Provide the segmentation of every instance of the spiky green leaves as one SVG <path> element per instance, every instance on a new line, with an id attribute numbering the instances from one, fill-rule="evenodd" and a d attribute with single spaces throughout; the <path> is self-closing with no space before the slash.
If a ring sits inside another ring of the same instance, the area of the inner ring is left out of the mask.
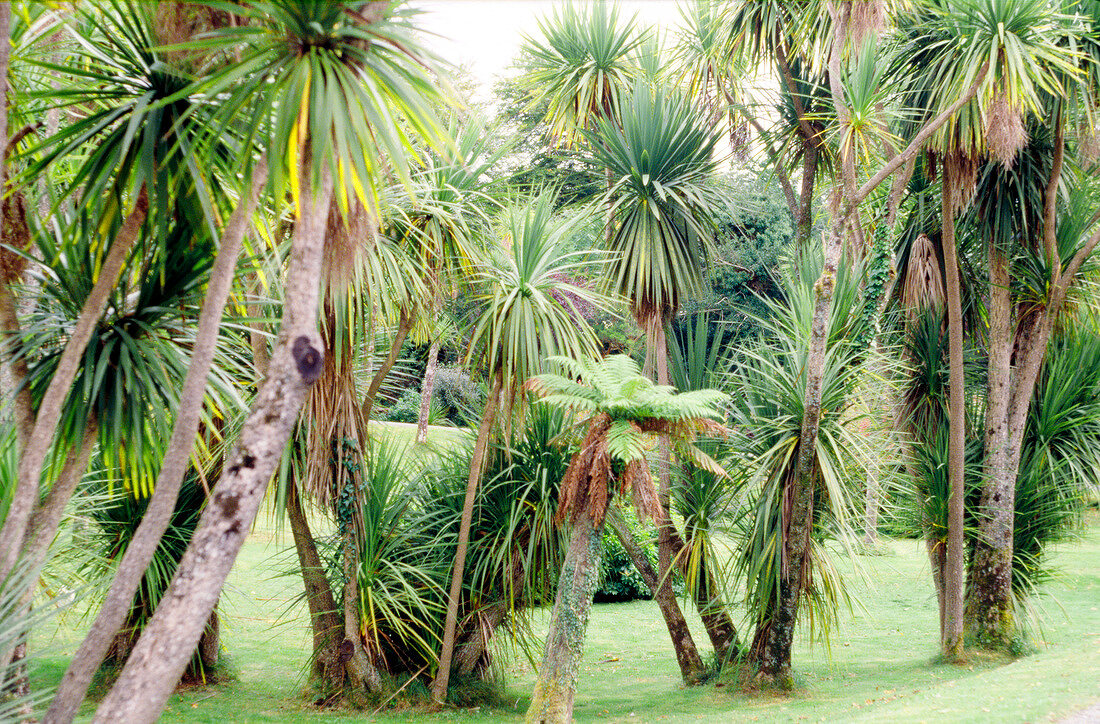
<path id="1" fill-rule="evenodd" d="M 640 72 L 632 56 L 643 38 L 633 18 L 621 25 L 617 9 L 609 3 L 597 2 L 585 11 L 570 3 L 556 9 L 553 16 L 539 21 L 542 38 L 525 37 L 524 49 L 531 61 L 523 80 L 536 100 L 547 99 L 549 105 L 547 121 L 554 139 L 568 147 L 578 140 L 583 129 L 594 127 L 595 119 L 616 117 L 627 89 Z"/>
<path id="2" fill-rule="evenodd" d="M 636 316 L 643 320 L 655 314 L 667 318 L 688 294 L 700 291 L 713 232 L 710 214 L 722 202 L 710 180 L 716 166 L 713 152 L 719 136 L 682 94 L 637 83 L 617 122 L 600 118 L 596 130 L 587 135 L 591 142 L 591 160 L 598 173 L 608 172 L 614 182 L 607 195 L 617 224 L 611 245 L 616 255 L 611 271 L 611 289 L 630 300 Z"/>
<path id="3" fill-rule="evenodd" d="M 336 197 L 345 218 L 353 199 L 370 211 L 377 210 L 379 189 L 390 173 L 408 183 L 417 142 L 440 145 L 440 126 L 431 103 L 443 101 L 428 63 L 432 58 L 415 37 L 412 10 L 383 2 L 314 2 L 310 0 L 259 0 L 242 4 L 218 3 L 250 20 L 245 26 L 226 29 L 202 42 L 211 47 L 237 41 L 242 47 L 241 60 L 213 77 L 209 92 L 225 92 L 220 104 L 223 117 L 244 116 L 254 119 L 256 128 L 271 126 L 267 141 L 270 159 L 285 158 L 285 164 L 272 163 L 272 179 L 277 188 L 289 183 L 295 202 L 306 190 L 297 188 L 297 170 L 307 153 L 314 175 L 322 168 L 333 168 L 338 192 Z"/>

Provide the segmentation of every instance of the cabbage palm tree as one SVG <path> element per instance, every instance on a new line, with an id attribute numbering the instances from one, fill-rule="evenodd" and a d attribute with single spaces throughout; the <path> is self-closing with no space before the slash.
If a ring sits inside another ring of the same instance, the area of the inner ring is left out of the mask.
<path id="1" fill-rule="evenodd" d="M 480 289 L 476 296 L 480 310 L 471 335 L 467 363 L 473 360 L 475 354 L 482 355 L 484 372 L 489 381 L 489 393 L 475 439 L 447 604 L 447 616 L 438 671 L 432 685 L 432 700 L 442 704 L 447 691 L 461 591 L 474 499 L 484 471 L 486 454 L 497 417 L 502 417 L 506 432 L 511 426 L 511 415 L 524 404 L 522 388 L 527 379 L 544 371 L 546 357 L 562 353 L 580 356 L 595 353 L 596 337 L 573 305 L 573 298 L 606 307 L 604 298 L 564 280 L 593 265 L 588 252 L 565 252 L 565 245 L 580 217 L 565 221 L 554 218 L 555 194 L 544 192 L 524 203 L 505 208 L 499 231 L 505 244 L 491 251 L 476 271 Z"/>
<path id="2" fill-rule="evenodd" d="M 497 203 L 488 193 L 488 173 L 503 151 L 489 148 L 491 130 L 476 118 L 466 118 L 460 125 L 457 119 L 452 120 L 450 131 L 456 146 L 428 156 L 425 167 L 416 177 L 416 198 L 414 203 L 395 203 L 390 224 L 391 234 L 402 241 L 418 260 L 431 296 L 431 302 L 425 306 L 427 335 L 431 340 L 421 391 L 421 403 L 416 440 L 420 444 L 426 441 L 427 423 L 442 336 L 434 330 L 443 311 L 444 295 L 466 284 L 471 276 L 488 220 L 488 213 Z"/>
<path id="3" fill-rule="evenodd" d="M 271 175 L 277 189 L 290 188 L 296 218 L 287 270 L 283 323 L 265 378 L 210 503 L 206 507 L 173 582 L 113 688 L 100 705 L 97 716 L 106 719 L 152 720 L 160 712 L 189 656 L 251 524 L 308 391 L 323 369 L 325 352 L 316 328 L 321 268 L 330 199 L 334 199 L 346 218 L 354 200 L 373 213 L 384 169 L 404 178 L 414 139 L 439 137 L 429 101 L 437 96 L 428 68 L 416 59 L 424 55 L 412 34 L 408 12 L 380 2 L 313 3 L 296 0 L 274 0 L 233 6 L 246 23 L 229 34 L 209 38 L 207 48 L 240 42 L 240 62 L 210 81 L 209 93 L 226 120 L 243 115 L 258 126 L 270 121 L 267 156 L 274 160 Z M 348 667 L 354 682 L 356 660 Z"/>
<path id="4" fill-rule="evenodd" d="M 544 374 L 532 379 L 528 386 L 542 397 L 542 402 L 567 409 L 580 417 L 586 433 L 562 480 L 557 517 L 558 523 L 570 522 L 571 536 L 563 563 L 543 657 L 525 721 L 558 724 L 572 721 L 573 704 L 586 624 L 597 585 L 602 551 L 601 535 L 606 516 L 616 496 L 625 496 L 629 490 L 638 518 L 658 522 L 664 517 L 646 460 L 660 435 L 669 440 L 681 457 L 722 476 L 724 472 L 715 462 L 692 444 L 698 433 L 721 434 L 725 430 L 716 421 L 722 417 L 718 407 L 726 396 L 714 389 L 675 393 L 671 387 L 654 384 L 626 355 L 615 355 L 596 362 L 586 358 L 558 358 L 551 360 L 564 368 L 567 376 Z"/>
<path id="5" fill-rule="evenodd" d="M 620 110 L 619 120 L 599 119 L 589 137 L 594 168 L 605 169 L 615 182 L 606 194 L 610 204 L 610 247 L 613 254 L 608 284 L 614 293 L 627 299 L 636 320 L 647 336 L 647 368 L 656 370 L 657 384 L 669 385 L 666 327 L 687 296 L 703 291 L 703 274 L 713 236 L 712 212 L 721 202 L 710 182 L 717 162 L 713 158 L 718 136 L 700 113 L 680 94 L 639 82 Z M 664 513 L 657 531 L 663 584 L 656 593 L 665 611 L 675 610 L 669 602 L 673 597 L 667 573 L 670 567 L 673 531 L 668 513 L 669 483 L 667 467 L 661 472 L 661 500 Z M 673 633 L 681 628 L 678 622 L 667 620 L 685 681 L 696 679 L 698 655 L 690 638 Z"/>
<path id="6" fill-rule="evenodd" d="M 583 139 L 584 130 L 594 128 L 598 119 L 610 120 L 618 117 L 623 101 L 639 71 L 633 57 L 643 37 L 634 17 L 621 24 L 617 8 L 611 3 L 592 3 L 586 12 L 570 2 L 556 8 L 552 17 L 538 21 L 542 38 L 526 37 L 523 48 L 530 60 L 523 78 L 535 99 L 548 102 L 547 119 L 552 140 L 568 147 Z"/>

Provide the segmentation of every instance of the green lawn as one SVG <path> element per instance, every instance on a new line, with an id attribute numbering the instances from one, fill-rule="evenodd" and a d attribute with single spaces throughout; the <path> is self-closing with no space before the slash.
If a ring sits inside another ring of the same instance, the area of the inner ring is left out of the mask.
<path id="1" fill-rule="evenodd" d="M 935 603 L 922 542 L 887 540 L 884 555 L 860 557 L 866 575 L 847 577 L 863 607 L 845 618 L 830 651 L 803 643 L 795 649 L 795 663 L 803 687 L 792 696 L 746 695 L 722 687 L 683 688 L 659 612 L 652 602 L 596 605 L 591 618 L 575 713 L 578 721 L 872 721 L 877 722 L 1048 721 L 1100 700 L 1100 516 L 1094 512 L 1081 542 L 1061 545 L 1052 553 L 1061 575 L 1046 586 L 1039 652 L 1005 665 L 979 661 L 963 667 L 933 664 L 937 643 Z M 303 606 L 296 601 L 302 584 L 291 572 L 295 561 L 288 530 L 278 530 L 270 515 L 264 513 L 242 551 L 223 599 L 223 645 L 237 677 L 229 683 L 184 691 L 172 697 L 163 722 L 326 722 L 365 718 L 366 712 L 316 710 L 310 705 L 302 675 L 310 651 Z M 377 720 L 521 721 L 534 674 L 525 659 L 501 655 L 511 707 L 501 710 L 459 710 L 433 716 L 410 710 L 384 712 Z M 32 644 L 39 653 L 35 681 L 40 685 L 54 685 L 77 642 L 79 621 L 71 615 L 53 636 L 37 636 Z M 696 640 L 703 649 L 707 638 L 696 625 Z M 535 623 L 545 631 L 544 614 Z"/>

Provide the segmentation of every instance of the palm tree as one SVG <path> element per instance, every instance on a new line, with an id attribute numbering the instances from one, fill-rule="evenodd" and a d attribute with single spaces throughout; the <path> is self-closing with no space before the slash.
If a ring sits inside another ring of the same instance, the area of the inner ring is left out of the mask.
<path id="1" fill-rule="evenodd" d="M 562 480 L 557 519 L 571 524 L 571 535 L 564 560 L 543 657 L 525 721 L 562 723 L 572 721 L 572 711 L 585 628 L 599 576 L 599 565 L 602 552 L 601 533 L 613 499 L 630 491 L 638 517 L 658 521 L 665 518 L 648 469 L 647 452 L 652 450 L 658 435 L 670 440 L 680 456 L 722 476 L 725 472 L 708 456 L 691 443 L 699 433 L 722 434 L 718 406 L 726 396 L 712 389 L 677 394 L 668 386 L 654 385 L 628 356 L 616 355 L 597 361 L 586 358 L 558 358 L 551 360 L 564 368 L 567 376 L 545 374 L 531 379 L 529 387 L 542 396 L 543 402 L 566 409 L 579 416 L 586 433 Z"/>
<path id="2" fill-rule="evenodd" d="M 271 120 L 268 157 L 288 160 L 271 168 L 276 188 L 289 186 L 297 215 L 288 263 L 283 323 L 265 378 L 220 481 L 170 587 L 111 692 L 100 705 L 97 716 L 107 719 L 152 719 L 161 710 L 198 637 L 256 513 L 266 485 L 278 463 L 308 389 L 322 372 L 325 354 L 316 326 L 326 222 L 332 197 L 346 218 L 353 200 L 374 211 L 383 167 L 400 177 L 407 176 L 405 162 L 416 138 L 436 139 L 439 131 L 428 101 L 437 96 L 429 70 L 416 59 L 424 55 L 411 33 L 409 13 L 386 4 L 361 2 L 317 3 L 294 0 L 272 0 L 233 7 L 248 23 L 233 30 L 231 37 L 211 37 L 207 46 L 225 45 L 228 40 L 246 43 L 238 64 L 212 81 L 209 89 L 218 109 L 230 118 L 243 114 L 258 121 Z"/>
<path id="3" fill-rule="evenodd" d="M 614 293 L 627 299 L 635 319 L 647 334 L 647 369 L 656 369 L 657 384 L 669 385 L 665 329 L 686 297 L 703 289 L 703 273 L 714 234 L 710 214 L 721 203 L 710 180 L 716 165 L 713 154 L 719 136 L 681 94 L 637 83 L 617 122 L 599 118 L 595 131 L 588 133 L 595 167 L 605 169 L 611 178 L 618 179 L 607 192 L 611 217 L 610 248 L 614 254 L 608 283 Z M 665 610 L 674 610 L 667 602 L 673 598 L 668 578 L 674 529 L 668 516 L 669 484 L 667 464 L 661 474 L 660 495 L 664 514 L 657 531 L 663 584 L 657 593 Z M 697 679 L 699 657 L 690 639 L 674 635 L 677 653 L 685 681 Z M 671 632 L 681 629 L 677 622 L 666 620 Z"/>
<path id="4" fill-rule="evenodd" d="M 493 250 L 477 271 L 481 289 L 476 298 L 481 310 L 472 330 L 467 363 L 480 353 L 490 388 L 475 440 L 447 604 L 447 616 L 438 671 L 432 685 L 432 700 L 441 705 L 447 692 L 474 499 L 482 477 L 490 438 L 496 418 L 503 412 L 505 430 L 510 429 L 513 408 L 523 408 L 522 386 L 527 379 L 543 371 L 547 356 L 563 353 L 578 356 L 592 354 L 598 348 L 592 331 L 573 305 L 576 299 L 607 307 L 606 300 L 590 291 L 563 280 L 593 266 L 588 252 L 565 252 L 565 245 L 580 216 L 564 222 L 552 217 L 556 196 L 547 191 L 525 203 L 505 209 L 501 232 L 506 246 Z"/>
<path id="5" fill-rule="evenodd" d="M 522 80 L 529 86 L 535 102 L 547 102 L 547 117 L 552 141 L 568 147 L 583 139 L 583 130 L 593 128 L 599 119 L 610 120 L 618 117 L 624 97 L 639 71 L 632 58 L 643 38 L 633 17 L 621 24 L 617 8 L 609 3 L 592 3 L 586 13 L 570 2 L 556 8 L 552 18 L 538 20 L 542 39 L 526 37 L 523 48 L 530 61 Z"/>
<path id="6" fill-rule="evenodd" d="M 421 402 L 416 440 L 420 444 L 426 441 L 428 419 L 442 335 L 434 330 L 443 311 L 444 297 L 469 281 L 488 219 L 487 212 L 498 203 L 488 194 L 490 169 L 505 149 L 490 150 L 491 130 L 477 118 L 465 118 L 460 126 L 457 118 L 452 120 L 449 130 L 455 141 L 455 148 L 427 156 L 425 168 L 416 176 L 416 198 L 414 203 L 400 203 L 408 194 L 401 194 L 393 207 L 390 234 L 401 241 L 418 260 L 431 296 L 431 303 L 425 306 L 430 345 L 421 391 Z"/>

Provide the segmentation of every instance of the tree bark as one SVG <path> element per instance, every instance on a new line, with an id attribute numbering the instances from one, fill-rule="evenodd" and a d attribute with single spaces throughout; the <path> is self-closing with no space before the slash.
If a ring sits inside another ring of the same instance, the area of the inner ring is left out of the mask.
<path id="1" fill-rule="evenodd" d="M 169 588 L 116 683 L 97 709 L 95 721 L 152 722 L 157 718 L 196 645 L 255 515 L 295 424 L 309 387 L 315 382 L 323 367 L 324 347 L 316 328 L 326 218 L 332 193 L 332 178 L 326 167 L 318 170 L 319 184 L 313 184 L 308 161 L 301 168 L 303 196 L 294 234 L 285 288 L 283 324 L 268 371 L 227 465 Z"/>
<path id="2" fill-rule="evenodd" d="M 438 367 L 438 358 L 441 345 L 440 340 L 437 338 L 432 340 L 429 350 L 426 367 L 421 389 L 421 401 L 418 419 L 418 425 L 415 439 L 417 443 L 425 443 L 427 439 L 427 431 L 435 378 Z"/>
<path id="3" fill-rule="evenodd" d="M 17 312 L 17 301 L 9 283 L 0 278 L 0 353 L 5 364 L 17 440 L 20 453 L 27 449 L 34 429 L 35 415 L 29 387 L 27 385 L 28 370 L 25 359 L 16 356 L 14 347 L 21 334 L 21 330 Z M 9 395 L 8 390 L 0 390 L 0 400 Z"/>
<path id="4" fill-rule="evenodd" d="M 1011 360 L 1014 340 L 1008 255 L 991 240 L 988 251 L 989 262 L 987 391 L 985 443 L 985 480 L 982 488 L 980 533 L 975 542 L 969 572 L 971 586 L 965 609 L 965 629 L 975 642 L 995 647 L 1006 646 L 1011 640 L 1013 631 L 1012 598 L 998 596 L 999 591 L 1007 589 L 1011 594 L 1012 527 L 1016 473 L 1009 474 L 1009 411 L 1011 392 Z"/>
<path id="5" fill-rule="evenodd" d="M 692 590 L 693 598 L 705 630 L 711 643 L 718 661 L 723 665 L 731 660 L 740 653 L 740 645 L 736 628 L 725 604 L 718 592 L 714 583 L 714 576 L 706 560 L 701 561 L 697 575 L 697 580 L 691 582 L 692 572 L 689 568 L 687 547 L 677 534 L 672 536 L 672 551 L 678 568 Z"/>
<path id="6" fill-rule="evenodd" d="M 654 593 L 663 614 L 667 613 L 665 619 L 684 683 L 690 685 L 701 683 L 705 669 L 693 638 L 683 619 L 673 591 L 671 578 L 673 555 L 673 539 L 679 537 L 671 518 L 670 501 L 670 453 L 667 435 L 660 435 L 659 440 L 659 454 L 658 468 L 659 482 L 658 495 L 662 517 L 658 524 L 658 539 L 659 577 L 658 586 Z M 656 364 L 658 385 L 669 385 L 667 340 L 664 319 L 657 321 L 654 356 Z"/>
<path id="7" fill-rule="evenodd" d="M 461 596 L 463 578 L 475 497 L 482 477 L 489 444 L 489 440 L 497 414 L 501 391 L 501 378 L 499 374 L 494 379 L 491 391 L 483 412 L 470 464 L 470 470 L 461 518 L 454 563 L 448 596 L 447 612 L 438 670 L 432 685 L 431 698 L 434 705 L 440 706 L 445 702 L 454 647 L 455 633 Z"/>
<path id="8" fill-rule="evenodd" d="M 614 506 L 608 508 L 606 522 L 619 540 L 635 568 L 640 574 L 660 608 L 670 635 L 674 639 L 683 635 L 684 630 L 690 636 L 686 621 L 675 598 L 671 598 L 672 606 L 667 606 L 667 599 L 658 601 L 656 594 L 659 588 L 659 578 L 642 548 L 633 537 L 625 521 Z M 719 662 L 725 663 L 737 649 L 737 633 L 721 600 L 714 595 L 705 583 L 695 591 L 695 600 L 700 616 Z M 682 543 L 677 536 L 674 540 L 674 559 L 683 575 L 686 571 Z M 686 662 L 679 662 L 683 674 Z"/>
<path id="9" fill-rule="evenodd" d="M 954 219 L 956 203 L 954 186 L 957 182 L 949 164 L 945 164 L 943 183 L 943 206 L 942 230 L 945 270 L 945 288 L 948 312 L 949 382 L 949 448 L 948 465 L 949 487 L 946 563 L 944 575 L 945 615 L 941 645 L 944 658 L 949 661 L 961 661 L 963 654 L 963 636 L 965 584 L 964 575 L 965 546 L 964 533 L 965 473 L 965 386 L 963 348 L 963 327 L 959 271 L 956 249 Z"/>
<path id="10" fill-rule="evenodd" d="M 572 721 L 573 706 L 579 666 L 583 651 L 585 632 L 594 594 L 598 586 L 600 561 L 602 556 L 601 533 L 587 514 L 582 514 L 574 525 L 563 566 L 543 656 L 531 701 L 525 720 L 529 724 L 566 724 Z"/>
<path id="11" fill-rule="evenodd" d="M 415 320 L 415 316 L 410 310 L 402 309 L 394 340 L 389 353 L 387 357 L 374 375 L 365 396 L 363 403 L 363 419 L 369 422 L 377 394 L 386 377 L 392 369 L 400 353 L 401 348 Z"/>
<path id="12" fill-rule="evenodd" d="M 54 374 L 40 404 L 30 439 L 21 453 L 16 489 L 0 535 L 0 579 L 6 578 L 15 565 L 33 509 L 38 500 L 40 481 L 43 465 L 61 417 L 62 407 L 81 364 L 84 351 L 107 304 L 111 292 L 131 251 L 138 239 L 149 206 L 144 187 L 110 247 L 95 283 L 81 310 L 71 335 L 62 353 Z"/>
<path id="13" fill-rule="evenodd" d="M 325 689 L 335 691 L 342 684 L 344 676 L 343 667 L 339 658 L 339 645 L 342 639 L 342 624 L 336 613 L 336 603 L 297 491 L 297 480 L 290 480 L 285 500 L 286 509 L 303 579 L 313 636 L 313 649 L 311 677 L 319 681 Z"/>
<path id="14" fill-rule="evenodd" d="M 222 236 L 222 243 L 210 274 L 207 292 L 200 313 L 192 357 L 182 388 L 176 421 L 155 484 L 153 495 L 140 524 L 120 563 L 95 621 L 69 665 L 48 715 L 48 720 L 69 721 L 74 716 L 86 693 L 92 677 L 101 663 L 115 633 L 123 623 L 129 606 L 161 539 L 171 520 L 180 488 L 187 470 L 198 428 L 207 379 L 216 349 L 221 319 L 235 271 L 240 249 L 259 195 L 267 179 L 267 162 L 261 161 L 254 170 L 248 197 L 233 213 Z"/>

